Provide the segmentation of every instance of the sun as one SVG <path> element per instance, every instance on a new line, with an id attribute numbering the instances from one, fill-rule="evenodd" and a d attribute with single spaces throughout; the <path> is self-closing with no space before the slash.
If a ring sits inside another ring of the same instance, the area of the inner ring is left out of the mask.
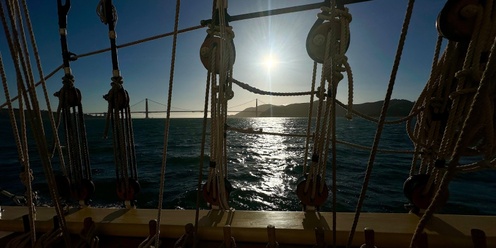
<path id="1" fill-rule="evenodd" d="M 262 64 L 268 69 L 271 69 L 275 67 L 279 62 L 277 58 L 277 57 L 272 54 L 270 54 L 265 56 L 264 56 L 262 60 Z"/>

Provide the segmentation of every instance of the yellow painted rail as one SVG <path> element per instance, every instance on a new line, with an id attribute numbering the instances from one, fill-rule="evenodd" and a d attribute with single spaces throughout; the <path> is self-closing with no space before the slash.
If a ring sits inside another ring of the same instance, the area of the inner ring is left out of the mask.
<path id="1" fill-rule="evenodd" d="M 267 243 L 267 225 L 274 225 L 276 229 L 276 238 L 281 244 L 310 245 L 315 244 L 315 228 L 324 228 L 327 245 L 332 243 L 332 214 L 315 212 L 263 211 L 232 211 L 200 210 L 198 238 L 202 240 L 223 240 L 223 228 L 226 224 L 232 227 L 232 236 L 239 242 L 246 242 Z M 74 209 L 66 216 L 67 226 L 70 232 L 76 234 L 80 232 L 83 226 L 83 220 L 87 217 L 91 217 L 97 226 L 98 236 L 136 237 L 148 237 L 148 222 L 157 216 L 156 210 L 150 209 L 129 209 L 89 208 Z M 435 215 L 427 226 L 425 231 L 428 237 L 429 247 L 473 247 L 471 239 L 471 229 L 480 229 L 486 233 L 488 247 L 496 247 L 496 216 L 452 215 Z M 419 217 L 413 214 L 399 213 L 361 213 L 353 245 L 358 246 L 364 243 L 363 229 L 366 227 L 375 230 L 375 239 L 377 247 L 408 247 L 409 243 L 418 221 Z M 195 210 L 163 210 L 161 224 L 161 238 L 177 238 L 184 234 L 184 224 L 195 222 Z M 27 214 L 27 209 L 23 207 L 2 207 L 0 218 L 0 231 L 9 232 L 20 232 L 24 230 L 22 216 Z M 354 213 L 337 213 L 337 244 L 341 246 L 346 245 L 349 232 L 354 217 Z M 50 231 L 53 226 L 53 218 L 55 211 L 51 208 L 38 207 L 36 217 L 36 230 L 42 233 Z"/>

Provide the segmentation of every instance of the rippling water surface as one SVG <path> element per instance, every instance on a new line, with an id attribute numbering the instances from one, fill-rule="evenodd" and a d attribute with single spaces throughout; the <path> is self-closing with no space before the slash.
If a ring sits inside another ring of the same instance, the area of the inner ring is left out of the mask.
<path id="1" fill-rule="evenodd" d="M 231 207 L 248 210 L 301 210 L 295 191 L 297 180 L 301 177 L 305 151 L 305 138 L 256 134 L 246 134 L 228 131 L 228 151 L 229 180 L 234 187 L 230 200 Z M 197 200 L 196 191 L 199 171 L 202 119 L 171 119 L 166 168 L 165 197 L 164 208 L 195 208 Z M 137 205 L 141 208 L 157 208 L 158 190 L 160 169 L 162 165 L 164 119 L 134 119 L 134 127 L 139 178 L 142 190 L 137 199 Z M 403 154 L 379 154 L 376 158 L 367 196 L 363 210 L 378 212 L 406 212 L 403 206 L 406 202 L 402 188 L 410 170 L 411 156 Z M 492 196 L 496 189 L 496 173 L 492 171 L 485 171 L 458 176 L 450 185 L 450 200 L 443 211 L 448 213 L 471 214 L 496 214 L 496 199 Z M 105 123 L 104 119 L 87 119 L 87 129 L 93 175 L 97 190 L 92 204 L 98 206 L 121 206 L 115 192 L 114 178 L 115 170 L 111 140 L 101 139 Z M 338 211 L 354 211 L 361 188 L 370 152 L 337 144 L 337 187 Z M 0 120 L 2 127 L 0 145 L 0 187 L 16 194 L 22 194 L 23 188 L 18 179 L 20 167 L 17 161 L 17 153 L 8 120 Z M 241 128 L 262 129 L 266 132 L 304 134 L 307 127 L 307 118 L 235 118 L 227 120 L 230 126 Z M 348 121 L 338 117 L 337 124 L 337 139 L 371 147 L 376 128 L 375 124 L 359 119 Z M 405 125 L 387 126 L 380 143 L 380 149 L 412 150 L 412 145 L 405 133 Z M 34 189 L 39 192 L 41 204 L 49 204 L 47 188 L 37 155 L 32 148 L 31 163 L 35 173 Z M 9 199 L 0 196 L 0 205 L 12 205 Z M 331 185 L 331 170 L 327 169 L 327 185 Z M 331 210 L 330 200 L 322 210 Z M 201 198 L 200 206 L 206 209 L 206 205 Z M 56 160 L 53 167 L 58 170 Z M 204 178 L 207 172 L 205 167 Z M 204 159 L 208 161 L 208 155 Z"/>

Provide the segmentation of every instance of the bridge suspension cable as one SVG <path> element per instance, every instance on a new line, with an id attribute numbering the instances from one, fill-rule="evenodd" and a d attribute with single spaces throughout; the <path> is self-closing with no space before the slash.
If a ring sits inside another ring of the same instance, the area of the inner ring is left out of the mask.
<path id="1" fill-rule="evenodd" d="M 158 102 L 159 101 L 155 101 L 151 99 L 147 98 L 148 100 L 149 101 L 150 101 L 157 104 L 164 106 L 168 106 L 166 104 Z"/>
<path id="2" fill-rule="evenodd" d="M 130 106 L 131 107 L 133 107 L 145 101 L 147 99 L 144 99 Z"/>
<path id="3" fill-rule="evenodd" d="M 257 100 L 258 99 L 254 99 L 252 100 L 251 100 L 247 102 L 233 106 L 232 106 L 227 109 L 232 109 L 237 107 L 242 106 Z"/>

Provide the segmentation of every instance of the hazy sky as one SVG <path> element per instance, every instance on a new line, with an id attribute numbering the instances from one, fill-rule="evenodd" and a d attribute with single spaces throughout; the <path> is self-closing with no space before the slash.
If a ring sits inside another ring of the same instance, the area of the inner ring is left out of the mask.
<path id="1" fill-rule="evenodd" d="M 310 90 L 313 61 L 308 57 L 305 47 L 306 37 L 320 10 L 316 9 L 302 12 L 235 22 L 231 23 L 235 32 L 236 60 L 234 67 L 234 78 L 261 89 L 281 92 Z M 408 0 L 373 0 L 373 1 L 348 5 L 353 18 L 351 24 L 351 41 L 347 56 L 353 72 L 355 103 L 383 100 L 388 83 Z M 125 87 L 129 92 L 134 111 L 145 109 L 143 99 L 148 98 L 157 102 L 166 103 L 170 68 L 172 36 L 118 50 L 119 64 Z M 393 98 L 415 100 L 424 86 L 429 75 L 437 33 L 434 22 L 445 1 L 441 0 L 417 0 L 394 92 Z M 199 110 L 203 108 L 206 77 L 207 73 L 200 61 L 199 50 L 206 35 L 206 27 L 198 30 L 179 35 L 175 71 L 172 110 Z M 172 31 L 176 1 L 170 0 L 123 1 L 113 0 L 119 17 L 116 27 L 117 45 Z M 109 47 L 108 27 L 102 23 L 96 13 L 98 1 L 74 0 L 68 16 L 68 34 L 69 50 L 77 55 Z M 71 63 L 76 85 L 82 92 L 85 112 L 106 112 L 107 102 L 101 97 L 109 91 L 112 72 L 110 52 L 83 58 Z M 33 1 L 27 0 L 45 75 L 49 73 L 62 64 L 56 0 Z M 321 2 L 300 0 L 230 0 L 228 12 L 235 15 L 256 11 Z M 233 85 L 235 96 L 229 103 L 233 110 L 241 110 L 255 105 L 255 98 L 261 103 L 285 104 L 308 101 L 310 97 L 272 97 L 255 95 Z M 182 0 L 179 29 L 199 25 L 201 19 L 210 19 L 212 0 Z M 3 31 L 0 46 L 11 94 L 16 95 L 15 76 Z M 49 93 L 53 93 L 61 89 L 63 72 L 59 72 L 47 81 Z M 345 79 L 339 84 L 338 99 L 347 102 L 347 84 Z M 270 55 L 279 61 L 269 68 L 263 60 Z M 165 106 L 150 102 L 150 110 L 164 110 Z M 57 98 L 51 97 L 51 103 L 54 109 L 58 102 Z M 5 102 L 5 95 L 0 93 L 0 104 Z"/>

